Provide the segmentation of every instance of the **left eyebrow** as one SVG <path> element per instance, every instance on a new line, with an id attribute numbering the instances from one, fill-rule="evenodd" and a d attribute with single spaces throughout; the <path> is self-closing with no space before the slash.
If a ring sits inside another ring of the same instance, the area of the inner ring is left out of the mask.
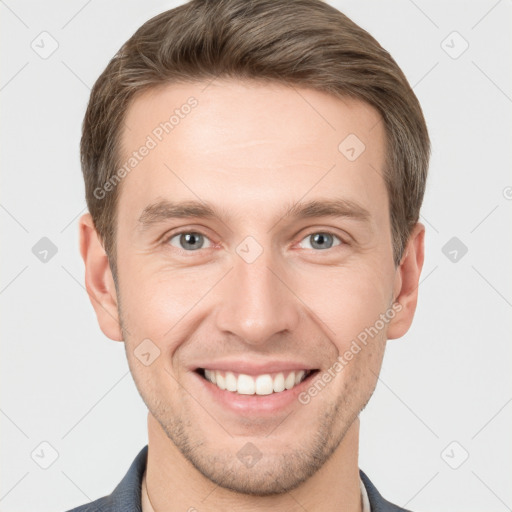
<path id="1" fill-rule="evenodd" d="M 353 201 L 345 199 L 318 199 L 303 203 L 296 203 L 290 206 L 281 218 L 295 218 L 299 219 L 328 216 L 331 217 L 346 217 L 361 221 L 368 222 L 371 217 L 370 212 L 357 203 Z"/>
<path id="2" fill-rule="evenodd" d="M 221 212 L 208 202 L 194 201 L 174 202 L 166 200 L 162 200 L 145 207 L 138 219 L 139 227 L 143 230 L 155 224 L 171 219 L 183 218 L 212 219 L 216 218 L 227 221 L 229 216 L 226 211 Z M 293 203 L 286 208 L 284 214 L 278 216 L 274 225 L 284 219 L 303 219 L 319 217 L 343 217 L 365 222 L 369 222 L 371 218 L 370 212 L 356 202 L 345 199 L 318 199 L 307 202 Z"/>

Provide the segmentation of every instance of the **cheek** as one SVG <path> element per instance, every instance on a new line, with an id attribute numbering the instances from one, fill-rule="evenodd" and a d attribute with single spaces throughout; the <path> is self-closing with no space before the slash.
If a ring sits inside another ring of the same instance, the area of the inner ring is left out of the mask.
<path id="1" fill-rule="evenodd" d="M 120 286 L 121 308 L 125 338 L 125 350 L 130 369 L 139 392 L 148 405 L 158 409 L 160 400 L 165 396 L 174 396 L 178 391 L 179 386 L 171 368 L 172 354 L 176 351 L 183 336 L 184 318 L 191 306 L 188 301 L 194 298 L 177 292 L 173 282 L 164 281 L 139 273 L 137 274 L 124 274 L 129 276 Z"/>
<path id="2" fill-rule="evenodd" d="M 391 296 L 391 285 L 373 270 L 365 269 L 343 268 L 331 269 L 324 276 L 316 275 L 314 279 L 301 278 L 300 294 L 308 308 L 318 317 L 325 329 L 326 334 L 337 343 L 340 349 L 366 329 L 371 328 L 390 305 L 389 300 Z M 379 322 L 379 330 L 383 330 Z"/>
<path id="3" fill-rule="evenodd" d="M 145 266 L 143 271 L 140 265 L 140 271 L 126 272 L 123 276 L 129 276 L 120 281 L 121 306 L 124 326 L 128 332 L 127 338 L 131 344 L 135 345 L 145 338 L 152 340 L 166 356 L 173 353 L 177 347 L 173 340 L 183 339 L 191 328 L 191 320 L 197 325 L 198 316 L 203 314 L 203 300 L 218 279 L 216 275 L 204 275 L 198 276 L 197 270 L 189 269 L 182 269 L 175 271 L 150 271 L 149 266 Z"/>

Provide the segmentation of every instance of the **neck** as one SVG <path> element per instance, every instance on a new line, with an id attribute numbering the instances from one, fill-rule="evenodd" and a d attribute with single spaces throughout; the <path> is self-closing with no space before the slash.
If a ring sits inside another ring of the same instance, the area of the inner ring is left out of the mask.
<path id="1" fill-rule="evenodd" d="M 169 512 L 173 510 L 207 510 L 213 512 L 230 509 L 245 512 L 261 512 L 269 510 L 279 510 L 285 512 L 305 511 L 312 512 L 358 512 L 362 510 L 358 461 L 359 419 L 355 420 L 348 430 L 341 443 L 326 463 L 309 479 L 297 488 L 279 495 L 262 497 L 241 494 L 219 487 L 204 476 L 185 458 L 168 437 L 154 417 L 148 412 L 148 457 L 145 477 L 147 491 L 154 512 Z"/>

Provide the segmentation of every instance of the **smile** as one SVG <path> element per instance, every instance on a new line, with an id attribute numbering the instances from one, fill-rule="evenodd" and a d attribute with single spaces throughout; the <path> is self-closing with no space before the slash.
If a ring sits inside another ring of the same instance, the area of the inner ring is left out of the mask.
<path id="1" fill-rule="evenodd" d="M 285 372 L 267 373 L 253 376 L 241 373 L 237 373 L 229 371 L 224 371 L 199 368 L 197 371 L 201 376 L 221 390 L 225 390 L 242 395 L 268 395 L 281 392 L 292 389 L 318 370 L 301 370 Z"/>

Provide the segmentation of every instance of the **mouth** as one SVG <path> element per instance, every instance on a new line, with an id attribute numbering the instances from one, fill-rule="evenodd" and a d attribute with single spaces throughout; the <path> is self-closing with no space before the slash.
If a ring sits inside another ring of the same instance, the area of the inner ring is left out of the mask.
<path id="1" fill-rule="evenodd" d="M 275 395 L 291 390 L 306 381 L 312 379 L 319 370 L 315 369 L 311 370 L 309 369 L 251 375 L 241 373 L 203 368 L 198 368 L 194 371 L 205 380 L 223 391 L 229 391 L 237 395 Z"/>

